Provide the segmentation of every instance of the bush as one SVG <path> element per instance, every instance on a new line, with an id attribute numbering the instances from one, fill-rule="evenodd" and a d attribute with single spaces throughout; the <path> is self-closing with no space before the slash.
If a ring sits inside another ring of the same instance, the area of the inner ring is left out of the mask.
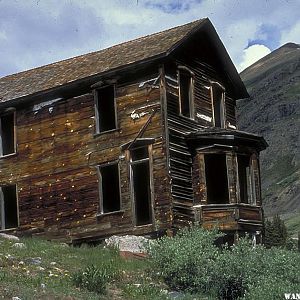
<path id="1" fill-rule="evenodd" d="M 277 247 L 282 247 L 286 246 L 288 235 L 287 233 L 287 229 L 283 220 L 282 221 L 279 215 L 275 215 L 272 221 L 266 220 L 265 223 L 264 230 L 264 234 L 265 238 L 264 239 L 264 243 L 267 248 L 270 248 L 274 246 Z"/>
<path id="2" fill-rule="evenodd" d="M 168 237 L 164 237 L 150 244 L 148 251 L 152 264 L 153 270 L 158 270 L 160 275 L 167 285 L 168 285 L 173 289 L 194 292 L 211 290 L 210 289 L 214 281 L 214 267 L 216 259 L 219 255 L 220 249 L 215 246 L 214 241 L 222 235 L 216 231 L 210 231 L 199 228 L 186 228 L 179 231 L 175 238 Z"/>
<path id="3" fill-rule="evenodd" d="M 124 290 L 126 297 L 126 299 L 143 300 L 149 300 L 147 299 L 156 300 L 167 300 L 171 299 L 167 296 L 167 294 L 163 292 L 160 288 L 154 285 L 150 284 L 142 284 L 138 286 L 133 285 L 129 285 L 125 286 Z"/>
<path id="4" fill-rule="evenodd" d="M 284 293 L 296 293 L 299 289 L 299 285 L 290 282 L 286 280 L 278 281 L 276 276 L 273 278 L 269 276 L 264 277 L 259 277 L 258 281 L 255 285 L 249 286 L 248 290 L 247 290 L 243 299 L 248 300 L 268 300 L 281 299 L 285 299 Z"/>
<path id="5" fill-rule="evenodd" d="M 283 298 L 285 293 L 292 293 L 300 290 L 300 256 L 298 252 L 284 249 L 276 248 L 267 249 L 260 245 L 253 247 L 251 241 L 246 238 L 242 239 L 234 246 L 220 249 L 215 246 L 214 241 L 220 236 L 219 232 L 193 228 L 180 231 L 178 235 L 173 238 L 165 237 L 157 241 L 150 245 L 149 254 L 154 268 L 170 288 L 180 290 L 203 294 L 221 299 L 276 299 Z M 273 296 L 267 297 L 268 293 Z M 259 297 L 260 293 L 264 296 Z"/>
<path id="6" fill-rule="evenodd" d="M 73 274 L 72 279 L 75 286 L 85 289 L 91 292 L 95 292 L 100 294 L 104 294 L 106 290 L 107 284 L 111 281 L 116 277 L 118 273 L 113 264 L 109 264 L 98 267 L 93 265 L 89 266 L 83 271 L 79 271 Z"/>

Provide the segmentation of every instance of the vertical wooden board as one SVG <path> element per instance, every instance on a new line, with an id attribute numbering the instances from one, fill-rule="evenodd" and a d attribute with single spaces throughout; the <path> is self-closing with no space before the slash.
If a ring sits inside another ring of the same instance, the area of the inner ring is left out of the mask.
<path id="1" fill-rule="evenodd" d="M 235 157 L 234 153 L 230 153 L 232 152 L 226 154 L 227 173 L 228 181 L 229 199 L 229 203 L 237 203 L 237 188 L 236 190 L 237 182 L 237 170 Z"/>
<path id="2" fill-rule="evenodd" d="M 193 163 L 193 179 L 194 199 L 194 204 L 207 204 L 207 192 L 205 176 L 205 167 L 204 154 L 200 153 L 198 153 L 194 156 Z"/>
<path id="3" fill-rule="evenodd" d="M 160 88 L 153 88 L 148 85 L 139 86 L 142 79 L 128 85 L 124 84 L 118 88 L 116 92 L 117 111 L 120 127 L 115 131 L 95 136 L 94 99 L 92 93 L 58 101 L 47 106 L 41 103 L 36 103 L 18 109 L 17 120 L 17 135 L 18 151 L 17 155 L 0 161 L 0 184 L 18 183 L 19 192 L 20 224 L 24 231 L 37 227 L 49 227 L 52 236 L 57 229 L 57 238 L 75 226 L 85 226 L 85 224 L 100 224 L 106 220 L 97 217 L 99 210 L 98 179 L 95 166 L 101 163 L 112 160 L 120 160 L 121 170 L 120 174 L 121 196 L 123 214 L 112 214 L 109 219 L 110 224 L 114 224 L 117 228 L 114 232 L 128 232 L 132 229 L 132 219 L 130 189 L 127 163 L 120 148 L 122 144 L 132 141 L 144 125 L 152 111 L 152 107 L 158 106 L 158 110 L 153 119 L 144 133 L 143 137 L 155 139 L 153 168 L 155 181 L 156 218 L 162 225 L 169 222 L 167 215 L 170 210 L 170 202 L 168 189 L 160 183 L 166 183 L 167 169 L 165 154 L 165 140 L 162 135 L 164 131 L 160 108 Z M 136 112 L 141 115 L 137 119 L 133 119 L 132 114 Z M 77 238 L 75 233 L 72 238 Z"/>

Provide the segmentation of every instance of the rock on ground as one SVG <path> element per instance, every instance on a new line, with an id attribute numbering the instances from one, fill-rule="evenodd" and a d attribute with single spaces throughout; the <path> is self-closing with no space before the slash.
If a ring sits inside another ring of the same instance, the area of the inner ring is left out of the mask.
<path id="1" fill-rule="evenodd" d="M 4 233 L 0 233 L 0 238 L 5 239 L 12 241 L 19 241 L 19 238 L 13 235 L 6 234 Z"/>
<path id="2" fill-rule="evenodd" d="M 15 243 L 11 246 L 14 248 L 21 249 L 26 249 L 27 248 L 25 244 L 23 243 Z"/>
<path id="3" fill-rule="evenodd" d="M 116 247 L 122 252 L 140 253 L 144 253 L 146 252 L 145 248 L 145 244 L 149 243 L 149 240 L 142 236 L 128 235 L 124 235 L 126 236 L 112 236 L 109 238 L 105 239 L 105 242 L 107 246 Z"/>

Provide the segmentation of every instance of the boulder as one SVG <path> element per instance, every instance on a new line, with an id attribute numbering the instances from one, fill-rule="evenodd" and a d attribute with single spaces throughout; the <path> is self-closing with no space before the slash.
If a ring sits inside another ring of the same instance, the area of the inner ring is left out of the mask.
<path id="1" fill-rule="evenodd" d="M 19 241 L 19 238 L 13 235 L 6 234 L 4 233 L 0 233 L 0 238 L 5 239 L 12 241 Z"/>
<path id="2" fill-rule="evenodd" d="M 138 258 L 142 258 L 147 256 L 146 253 L 145 244 L 149 243 L 151 241 L 150 240 L 142 236 L 128 235 L 124 235 L 126 236 L 112 236 L 109 238 L 105 239 L 105 244 L 110 247 L 114 247 L 118 248 L 122 257 L 127 258 L 131 258 L 133 257 Z"/>

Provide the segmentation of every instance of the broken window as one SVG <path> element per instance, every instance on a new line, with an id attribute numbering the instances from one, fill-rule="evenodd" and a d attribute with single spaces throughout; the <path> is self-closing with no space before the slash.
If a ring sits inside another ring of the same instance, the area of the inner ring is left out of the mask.
<path id="1" fill-rule="evenodd" d="M 119 164 L 116 162 L 103 165 L 98 167 L 100 180 L 100 209 L 101 213 L 106 213 L 118 211 L 121 209 L 120 200 L 121 199 L 120 194 Z"/>
<path id="2" fill-rule="evenodd" d="M 10 154 L 15 153 L 15 111 L 7 113 L 1 115 L 0 118 L 0 131 L 1 145 L 0 149 L 1 153 L 0 152 L 1 156 L 4 156 Z"/>
<path id="3" fill-rule="evenodd" d="M 0 188 L 0 201 L 1 223 L 1 228 L 2 230 L 11 228 L 15 228 L 18 227 L 18 213 L 17 202 L 16 185 L 11 185 L 9 186 L 5 186 Z"/>
<path id="4" fill-rule="evenodd" d="M 214 125 L 216 127 L 225 128 L 225 113 L 224 94 L 224 89 L 221 85 L 217 83 L 213 83 L 211 86 L 210 90 L 211 94 L 212 106 Z"/>
<path id="5" fill-rule="evenodd" d="M 228 184 L 227 171 L 226 158 L 226 154 L 205 154 L 205 171 L 207 191 L 207 204 L 224 204 L 229 203 L 229 195 Z"/>
<path id="6" fill-rule="evenodd" d="M 183 68 L 180 68 L 178 72 L 179 82 L 179 104 L 180 114 L 186 117 L 194 119 L 193 105 L 194 107 L 193 100 L 193 77 L 192 72 L 187 69 L 182 67 Z"/>
<path id="7" fill-rule="evenodd" d="M 114 86 L 109 86 L 102 88 L 95 91 L 96 118 L 96 127 L 97 133 L 99 133 L 116 129 L 116 112 L 115 93 Z"/>
<path id="8" fill-rule="evenodd" d="M 135 221 L 135 225 L 139 226 L 141 225 L 152 224 L 151 185 L 151 176 L 150 167 L 149 150 L 148 146 L 141 147 L 130 150 L 131 179 L 133 202 Z"/>
<path id="9" fill-rule="evenodd" d="M 255 204 L 255 194 L 253 177 L 251 165 L 251 160 L 249 156 L 247 155 L 237 155 L 238 167 L 239 184 L 240 194 L 240 202 L 243 203 Z"/>

